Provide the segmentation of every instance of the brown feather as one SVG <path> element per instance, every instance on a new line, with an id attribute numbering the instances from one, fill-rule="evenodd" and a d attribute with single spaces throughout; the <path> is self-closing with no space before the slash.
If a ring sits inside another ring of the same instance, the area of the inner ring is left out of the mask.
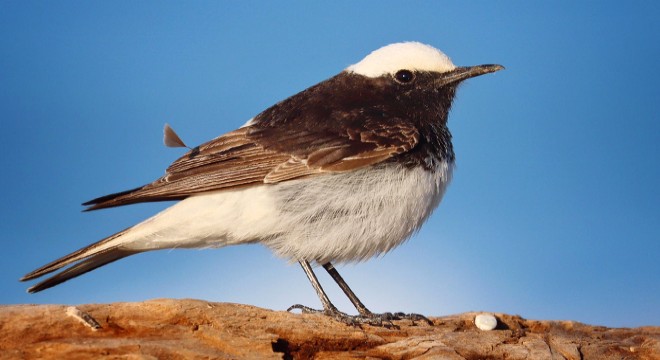
<path id="1" fill-rule="evenodd" d="M 291 157 L 288 161 L 281 164 L 276 167 L 266 175 L 264 179 L 264 183 L 276 183 L 288 180 L 307 176 L 316 174 L 321 171 L 311 169 L 301 161 Z"/>
<path id="2" fill-rule="evenodd" d="M 170 125 L 165 123 L 163 133 L 164 131 L 164 136 L 163 140 L 165 145 L 169 147 L 188 147 L 180 138 L 176 133 L 170 126 Z"/>

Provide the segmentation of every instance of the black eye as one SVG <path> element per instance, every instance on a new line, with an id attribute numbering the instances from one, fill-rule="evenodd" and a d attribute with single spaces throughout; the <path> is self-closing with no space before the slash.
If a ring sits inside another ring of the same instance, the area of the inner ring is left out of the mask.
<path id="1" fill-rule="evenodd" d="M 405 70 L 401 70 L 397 71 L 394 77 L 399 83 L 408 83 L 414 80 L 414 75 L 411 71 L 407 70 L 403 69 Z"/>

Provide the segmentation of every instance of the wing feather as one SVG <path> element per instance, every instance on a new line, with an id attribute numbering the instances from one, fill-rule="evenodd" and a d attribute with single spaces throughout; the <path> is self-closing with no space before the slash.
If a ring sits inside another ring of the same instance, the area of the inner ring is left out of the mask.
<path id="1" fill-rule="evenodd" d="M 348 127 L 342 132 L 330 131 L 326 129 L 306 130 L 289 126 L 267 127 L 247 126 L 231 132 L 193 149 L 170 165 L 163 177 L 140 188 L 104 196 L 85 203 L 88 207 L 86 211 L 141 202 L 176 200 L 200 193 L 267 183 L 275 183 L 302 177 L 329 173 L 350 171 L 384 161 L 412 149 L 419 142 L 419 132 L 413 127 L 395 118 L 385 122 L 367 122 L 366 127 Z"/>

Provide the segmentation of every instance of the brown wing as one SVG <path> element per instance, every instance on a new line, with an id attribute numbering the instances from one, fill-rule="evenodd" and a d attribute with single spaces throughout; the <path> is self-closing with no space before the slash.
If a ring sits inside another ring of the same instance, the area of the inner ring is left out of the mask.
<path id="1" fill-rule="evenodd" d="M 267 150 L 272 150 L 290 154 L 309 168 L 319 170 L 323 172 L 337 172 L 354 170 L 361 167 L 378 163 L 398 154 L 406 152 L 415 147 L 419 141 L 419 133 L 415 127 L 401 119 L 391 118 L 386 120 L 381 119 L 373 120 L 365 119 L 361 122 L 354 124 L 347 122 L 339 128 L 318 130 L 305 130 L 285 126 L 254 128 L 250 129 L 248 135 Z"/>
<path id="2" fill-rule="evenodd" d="M 265 183 L 275 183 L 301 177 L 331 172 L 349 171 L 380 162 L 411 149 L 418 143 L 419 135 L 416 130 L 402 122 L 391 122 L 386 126 L 367 127 L 361 130 L 351 129 L 339 133 L 326 131 L 314 132 L 279 127 L 273 128 L 244 127 L 226 134 L 190 151 L 169 166 L 164 176 L 152 183 L 139 188 L 97 198 L 83 204 L 89 206 L 86 211 L 141 202 L 159 201 L 183 199 L 193 194 Z"/>
<path id="3" fill-rule="evenodd" d="M 169 166 L 164 176 L 157 180 L 142 187 L 101 197 L 87 202 L 82 205 L 90 206 L 86 211 L 141 202 L 176 200 L 185 198 L 196 193 L 248 185 L 257 182 L 262 182 L 266 174 L 280 164 L 287 161 L 291 156 L 277 152 L 265 150 L 246 137 L 247 129 L 242 128 L 221 136 L 190 151 Z"/>

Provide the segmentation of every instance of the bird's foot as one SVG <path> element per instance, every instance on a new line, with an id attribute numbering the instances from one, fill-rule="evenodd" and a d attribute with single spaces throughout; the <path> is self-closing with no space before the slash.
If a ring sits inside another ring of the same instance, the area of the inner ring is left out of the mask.
<path id="1" fill-rule="evenodd" d="M 294 304 L 286 310 L 289 311 L 299 309 L 305 314 L 322 314 L 330 317 L 338 321 L 348 325 L 355 326 L 366 324 L 374 326 L 382 326 L 388 328 L 396 326 L 390 320 L 376 315 L 380 314 L 371 314 L 366 316 L 360 315 L 349 315 L 334 308 L 323 310 L 314 309 L 300 304 Z"/>
<path id="2" fill-rule="evenodd" d="M 413 313 L 407 314 L 402 312 L 392 313 L 388 312 L 380 314 L 370 312 L 359 315 L 350 315 L 333 308 L 326 310 L 318 310 L 300 304 L 296 304 L 288 308 L 287 311 L 298 309 L 307 314 L 323 314 L 345 324 L 353 326 L 357 326 L 365 324 L 375 326 L 381 326 L 387 328 L 399 328 L 391 321 L 396 320 L 411 320 L 415 325 L 415 321 L 424 321 L 430 325 L 434 325 L 429 319 L 422 315 Z"/>
<path id="3" fill-rule="evenodd" d="M 396 320 L 411 320 L 414 326 L 416 321 L 421 321 L 426 323 L 429 325 L 433 326 L 433 322 L 429 319 L 423 315 L 415 313 L 411 313 L 397 312 L 393 313 L 389 312 L 378 314 L 372 314 L 372 316 L 380 317 L 384 319 L 389 321 Z"/>

